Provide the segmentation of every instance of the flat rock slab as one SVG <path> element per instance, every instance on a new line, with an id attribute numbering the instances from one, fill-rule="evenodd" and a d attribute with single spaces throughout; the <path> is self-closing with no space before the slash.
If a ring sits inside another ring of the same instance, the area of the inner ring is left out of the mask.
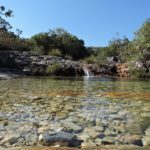
<path id="1" fill-rule="evenodd" d="M 46 146 L 50 146 L 61 145 L 58 147 L 79 147 L 83 141 L 76 138 L 76 135 L 74 134 L 62 132 L 60 132 L 55 134 L 49 135 L 48 133 L 42 134 L 39 136 L 39 140 L 42 145 Z"/>

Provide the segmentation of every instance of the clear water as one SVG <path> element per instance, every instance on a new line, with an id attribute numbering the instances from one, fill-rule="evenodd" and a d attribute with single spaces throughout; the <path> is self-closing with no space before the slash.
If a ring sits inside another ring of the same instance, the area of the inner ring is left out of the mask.
<path id="1" fill-rule="evenodd" d="M 32 77 L 30 78 L 21 78 L 8 80 L 4 81 L 0 81 L 0 121 L 6 120 L 11 121 L 19 122 L 20 124 L 27 123 L 35 122 L 40 124 L 47 117 L 46 114 L 51 116 L 50 122 L 60 122 L 65 119 L 72 117 L 75 118 L 74 122 L 83 127 L 93 126 L 91 125 L 90 119 L 95 121 L 99 119 L 103 122 L 110 120 L 111 126 L 113 122 L 109 116 L 113 114 L 126 115 L 121 121 L 125 124 L 129 124 L 130 126 L 128 132 L 132 132 L 137 126 L 137 124 L 143 134 L 145 130 L 150 124 L 150 80 L 132 80 L 122 79 L 100 78 L 93 78 L 95 77 L 87 78 L 88 77 L 80 78 L 58 78 Z M 23 119 L 15 117 L 18 114 L 22 114 L 25 113 L 29 113 L 31 116 Z"/>

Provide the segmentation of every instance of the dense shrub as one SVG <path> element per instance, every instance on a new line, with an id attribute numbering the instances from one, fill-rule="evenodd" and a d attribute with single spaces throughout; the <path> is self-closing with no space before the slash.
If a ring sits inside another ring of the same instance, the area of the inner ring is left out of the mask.
<path id="1" fill-rule="evenodd" d="M 58 72 L 61 67 L 59 63 L 54 63 L 56 64 L 53 64 L 47 67 L 46 73 L 49 75 L 55 75 L 57 72 L 57 70 Z"/>
<path id="2" fill-rule="evenodd" d="M 49 55 L 53 56 L 62 57 L 62 52 L 58 49 L 52 49 L 49 53 Z"/>
<path id="3" fill-rule="evenodd" d="M 61 53 L 63 58 L 64 57 L 67 55 L 72 57 L 72 58 L 77 60 L 85 57 L 86 55 L 87 57 L 87 51 L 84 45 L 84 41 L 69 33 L 63 29 L 54 29 L 56 30 L 51 30 L 45 33 L 41 33 L 34 35 L 31 39 L 31 40 L 33 44 L 32 50 L 37 52 L 41 54 L 47 55 L 53 53 L 51 54 L 55 53 L 53 51 L 54 49 L 58 49 Z"/>
<path id="4" fill-rule="evenodd" d="M 135 37 L 133 41 L 129 41 L 128 38 L 124 37 L 125 38 L 115 38 L 109 42 L 109 43 L 108 47 L 102 48 L 98 51 L 97 51 L 89 57 L 84 60 L 88 63 L 96 63 L 100 64 L 107 63 L 107 59 L 110 57 L 114 57 L 118 58 L 120 63 L 123 63 L 133 61 L 141 61 L 148 69 L 146 70 L 148 70 L 150 66 L 146 63 L 150 60 L 150 19 L 147 19 L 139 30 L 135 33 Z"/>

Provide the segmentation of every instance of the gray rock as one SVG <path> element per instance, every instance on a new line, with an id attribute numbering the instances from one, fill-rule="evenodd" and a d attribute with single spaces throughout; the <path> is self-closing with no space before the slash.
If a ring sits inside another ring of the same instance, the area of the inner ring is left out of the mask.
<path id="1" fill-rule="evenodd" d="M 10 135 L 6 135 L 2 140 L 0 143 L 0 145 L 2 145 L 6 143 L 9 143 L 11 145 L 17 142 L 17 141 L 20 136 L 21 135 L 16 134 L 12 134 Z"/>
<path id="2" fill-rule="evenodd" d="M 77 147 L 81 145 L 82 141 L 83 140 L 79 140 L 77 139 L 75 134 L 68 133 L 62 132 L 58 133 L 57 133 L 53 135 L 49 135 L 48 133 L 42 134 L 39 136 L 39 140 L 42 145 L 50 145 L 48 146 L 52 145 L 57 142 L 58 143 L 64 142 L 62 143 L 66 145 L 65 146 L 73 147 Z"/>
<path id="3" fill-rule="evenodd" d="M 78 136 L 77 135 L 78 139 L 84 140 L 82 141 L 87 142 L 93 138 L 88 134 L 89 133 L 84 132 L 80 133 Z"/>
<path id="4" fill-rule="evenodd" d="M 143 145 L 146 146 L 150 146 L 150 136 L 144 136 L 142 139 Z"/>
<path id="5" fill-rule="evenodd" d="M 1 123 L 0 125 L 0 132 L 3 131 L 5 131 L 4 127 Z"/>
<path id="6" fill-rule="evenodd" d="M 93 148 L 97 146 L 97 144 L 91 141 L 89 142 L 85 142 L 81 144 L 81 150 L 83 148 L 84 149 L 89 148 L 87 149 L 92 148 Z"/>
<path id="7" fill-rule="evenodd" d="M 145 135 L 150 136 L 150 127 L 148 127 L 145 132 Z"/>
<path id="8" fill-rule="evenodd" d="M 113 120 L 122 120 L 120 121 L 124 120 L 124 117 L 120 115 L 114 114 L 109 115 L 110 119 Z"/>
<path id="9" fill-rule="evenodd" d="M 57 122 L 55 123 L 51 123 L 50 125 L 50 129 L 57 132 L 57 130 L 60 130 L 58 129 L 62 130 L 65 128 L 61 126 L 63 125 L 62 124 Z"/>
<path id="10" fill-rule="evenodd" d="M 140 146 L 144 145 L 142 143 L 142 139 L 141 135 L 131 134 L 124 134 L 126 135 L 122 135 L 118 140 L 119 141 L 123 144 L 132 144 Z"/>
<path id="11" fill-rule="evenodd" d="M 102 139 L 102 144 L 106 145 L 115 144 L 115 140 L 114 137 L 111 137 L 107 136 Z"/>
<path id="12" fill-rule="evenodd" d="M 89 128 L 85 128 L 84 131 L 84 132 L 89 134 L 91 137 L 95 139 L 96 138 L 99 136 L 99 132 L 95 130 L 97 129 L 93 128 L 87 127 Z"/>
<path id="13" fill-rule="evenodd" d="M 145 132 L 145 136 L 143 136 L 142 141 L 144 146 L 150 146 L 150 127 L 148 127 Z"/>
<path id="14" fill-rule="evenodd" d="M 43 126 L 39 128 L 38 129 L 38 133 L 44 133 L 49 131 L 50 130 L 50 126 Z"/>
<path id="15" fill-rule="evenodd" d="M 150 116 L 150 112 L 145 112 L 140 115 L 143 117 L 149 117 Z"/>
<path id="16" fill-rule="evenodd" d="M 71 131 L 75 133 L 78 133 L 82 131 L 84 129 L 82 127 L 72 122 L 70 122 L 67 120 L 68 121 L 63 121 L 63 127 L 64 127 L 68 130 L 66 131 Z"/>
<path id="17" fill-rule="evenodd" d="M 131 123 L 127 123 L 125 127 L 125 128 L 129 133 L 134 134 L 141 134 L 141 127 L 138 123 L 134 122 L 129 122 Z"/>
<path id="18" fill-rule="evenodd" d="M 104 127 L 100 126 L 94 126 L 93 128 L 98 132 L 103 132 L 104 131 Z"/>
<path id="19" fill-rule="evenodd" d="M 94 140 L 96 141 L 95 142 L 98 146 L 101 145 L 103 140 L 99 138 L 98 138 Z"/>
<path id="20" fill-rule="evenodd" d="M 106 136 L 114 136 L 118 135 L 118 132 L 116 130 L 112 130 L 108 128 L 107 128 L 104 133 Z"/>

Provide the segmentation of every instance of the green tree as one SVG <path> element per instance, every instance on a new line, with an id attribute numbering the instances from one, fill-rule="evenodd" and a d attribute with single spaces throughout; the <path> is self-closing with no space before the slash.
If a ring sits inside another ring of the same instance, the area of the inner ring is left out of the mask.
<path id="1" fill-rule="evenodd" d="M 31 46 L 31 42 L 28 40 L 21 38 L 20 37 L 20 36 L 22 32 L 22 31 L 18 29 L 16 30 L 17 34 L 17 35 L 9 29 L 12 29 L 12 27 L 9 22 L 5 20 L 6 18 L 14 16 L 13 15 L 13 11 L 11 10 L 6 10 L 4 6 L 0 6 L 0 50 L 29 50 Z"/>
<path id="2" fill-rule="evenodd" d="M 137 48 L 137 49 L 141 50 L 146 49 L 150 47 L 150 18 L 148 19 L 147 19 L 139 30 L 135 33 L 135 37 L 134 42 Z"/>
<path id="3" fill-rule="evenodd" d="M 140 60 L 144 62 L 146 65 L 146 61 L 149 61 L 150 59 L 150 18 L 146 20 L 142 26 L 135 34 L 135 38 L 133 42 L 135 46 L 138 51 L 139 54 L 140 52 Z M 150 67 L 148 64 L 147 68 L 149 68 Z"/>
<path id="4" fill-rule="evenodd" d="M 77 60 L 78 59 L 84 58 L 87 54 L 87 51 L 84 45 L 84 41 L 69 33 L 65 30 L 60 28 L 56 28 L 58 29 L 50 30 L 48 32 L 42 33 L 37 34 L 32 37 L 31 39 L 34 44 L 33 49 L 34 51 L 38 51 L 39 53 L 47 55 L 52 53 L 50 52 L 53 51 L 55 49 L 59 49 L 59 50 L 64 58 L 66 57 L 64 56 L 71 56 L 72 58 Z"/>

